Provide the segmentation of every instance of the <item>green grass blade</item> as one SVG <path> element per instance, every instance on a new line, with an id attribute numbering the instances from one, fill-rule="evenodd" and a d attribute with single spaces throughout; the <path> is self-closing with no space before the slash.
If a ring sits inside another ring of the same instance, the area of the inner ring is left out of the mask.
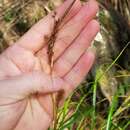
<path id="1" fill-rule="evenodd" d="M 113 97 L 112 102 L 109 113 L 108 117 L 107 122 L 106 130 L 110 130 L 112 122 L 112 118 L 114 111 L 116 108 L 118 100 L 118 98 L 117 94 Z"/>

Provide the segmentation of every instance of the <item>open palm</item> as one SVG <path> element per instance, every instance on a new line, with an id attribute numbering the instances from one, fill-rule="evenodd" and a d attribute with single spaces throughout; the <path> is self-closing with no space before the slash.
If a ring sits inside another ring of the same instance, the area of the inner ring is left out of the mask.
<path id="1" fill-rule="evenodd" d="M 54 20 L 51 13 L 40 21 L 29 30 L 17 43 L 10 47 L 4 52 L 0 56 L 0 120 L 0 130 L 46 130 L 49 126 L 52 120 L 53 115 L 53 111 L 52 100 L 50 94 L 58 91 L 64 89 L 64 98 L 66 98 L 69 93 L 73 91 L 78 84 L 82 81 L 86 74 L 90 69 L 93 63 L 95 57 L 93 51 L 87 49 L 90 45 L 91 42 L 99 30 L 99 24 L 93 19 L 98 11 L 98 7 L 97 3 L 93 0 L 91 0 L 83 6 L 81 6 L 80 1 L 76 0 L 76 1 L 71 10 L 63 22 L 61 28 L 58 33 L 54 49 L 54 56 L 53 79 L 53 84 L 52 86 L 51 76 L 48 72 L 47 42 L 53 30 Z M 65 11 L 73 0 L 68 0 L 56 10 L 58 18 L 62 17 Z"/>

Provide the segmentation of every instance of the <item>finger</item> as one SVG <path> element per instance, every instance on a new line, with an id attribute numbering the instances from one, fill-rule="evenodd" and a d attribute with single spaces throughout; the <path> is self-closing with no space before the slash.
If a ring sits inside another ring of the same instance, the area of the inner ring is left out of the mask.
<path id="1" fill-rule="evenodd" d="M 89 22 L 90 21 L 95 17 L 98 10 L 98 5 L 96 1 L 94 0 L 90 0 L 87 4 L 83 6 L 79 12 L 60 30 L 62 31 L 59 31 L 56 42 L 54 46 L 54 61 L 64 52 L 66 48 L 72 44 L 73 42 L 83 29 Z M 48 58 L 47 53 L 47 45 L 39 54 L 39 56 L 43 58 L 44 61 L 47 61 Z M 46 66 L 46 64 L 44 63 L 45 65 L 42 66 Z"/>
<path id="2" fill-rule="evenodd" d="M 44 46 L 47 41 L 49 36 L 50 36 L 53 29 L 54 23 L 54 18 L 52 17 L 52 13 L 50 14 L 41 20 L 28 31 L 17 43 L 21 46 L 33 52 L 34 53 L 36 52 Z M 72 2 L 74 0 L 68 0 L 64 2 L 60 7 L 56 9 L 57 15 L 58 18 L 62 17 L 65 11 L 69 6 Z M 71 11 L 71 15 L 69 12 L 69 14 L 66 18 L 66 22 L 67 21 L 74 15 L 75 15 L 81 6 L 79 0 L 76 0 L 76 1 Z"/>
<path id="3" fill-rule="evenodd" d="M 85 51 L 90 45 L 92 41 L 98 32 L 99 30 L 99 23 L 97 21 L 93 20 L 85 27 L 85 28 L 79 36 L 75 41 L 64 53 L 56 62 L 54 66 L 54 71 L 56 75 L 57 73 L 57 75 L 62 77 L 63 76 L 70 71 L 75 64 L 83 54 Z"/>
<path id="4" fill-rule="evenodd" d="M 6 101 L 6 102 L 10 102 L 10 100 L 15 99 L 20 100 L 25 98 L 32 94 L 39 93 L 45 94 L 47 93 L 56 92 L 62 89 L 63 85 L 63 81 L 60 79 L 55 77 L 54 79 L 53 77 L 53 84 L 52 86 L 52 81 L 50 77 L 50 76 L 47 75 L 40 72 L 35 72 L 27 74 L 26 74 L 22 76 L 19 76 L 5 80 L 1 80 L 0 83 L 0 100 L 3 100 L 1 99 L 9 97 Z"/>
<path id="5" fill-rule="evenodd" d="M 66 88 L 68 93 L 70 91 L 71 91 L 77 87 L 85 77 L 86 75 L 89 71 L 93 64 L 95 57 L 95 50 L 91 49 L 89 49 L 80 59 L 78 62 L 68 74 L 66 74 L 66 77 L 65 75 L 64 80 L 68 82 L 72 87 L 73 88 Z"/>

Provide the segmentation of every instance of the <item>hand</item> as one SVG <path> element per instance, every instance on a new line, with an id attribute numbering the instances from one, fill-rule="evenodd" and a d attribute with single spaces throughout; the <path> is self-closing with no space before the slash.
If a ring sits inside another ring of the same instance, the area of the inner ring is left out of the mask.
<path id="1" fill-rule="evenodd" d="M 50 36 L 53 30 L 54 23 L 54 19 L 51 14 L 50 14 L 40 21 L 29 30 L 17 43 L 10 47 L 6 50 L 0 55 L 0 130 L 46 130 L 49 126 L 52 120 L 53 114 L 52 115 L 53 108 L 50 93 L 54 93 L 60 90 L 64 90 L 64 98 L 66 98 L 70 92 L 74 90 L 83 79 L 92 66 L 95 56 L 94 52 L 91 50 L 87 50 L 95 36 L 99 30 L 99 25 L 97 21 L 93 20 L 98 10 L 98 4 L 93 0 L 91 0 L 83 6 L 81 6 L 81 3 L 77 0 L 76 1 L 71 10 L 63 22 L 58 33 L 54 49 L 54 56 L 53 79 L 53 84 L 52 86 L 51 75 L 47 73 L 48 67 L 47 44 L 47 40 Z M 70 4 L 73 0 L 68 0 L 56 10 L 58 18 L 62 17 L 66 9 Z"/>

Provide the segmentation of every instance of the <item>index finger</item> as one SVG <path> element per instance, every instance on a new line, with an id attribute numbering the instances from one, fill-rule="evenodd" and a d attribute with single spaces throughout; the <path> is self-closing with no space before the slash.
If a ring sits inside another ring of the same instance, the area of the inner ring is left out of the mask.
<path id="1" fill-rule="evenodd" d="M 43 47 L 46 43 L 48 38 L 51 34 L 53 30 L 54 22 L 54 20 L 52 16 L 52 13 L 50 14 L 44 18 L 42 19 L 29 30 L 22 38 L 18 40 L 17 44 L 23 47 L 24 48 L 29 50 L 33 52 L 34 53 L 35 53 Z M 68 0 L 64 2 L 60 7 L 56 9 L 57 15 L 59 18 L 63 16 L 64 14 L 64 13 L 69 6 L 74 1 L 72 0 Z M 66 21 L 72 18 L 79 10 L 81 6 L 81 5 L 79 0 L 75 0 L 75 2 L 68 15 L 66 19 Z"/>

